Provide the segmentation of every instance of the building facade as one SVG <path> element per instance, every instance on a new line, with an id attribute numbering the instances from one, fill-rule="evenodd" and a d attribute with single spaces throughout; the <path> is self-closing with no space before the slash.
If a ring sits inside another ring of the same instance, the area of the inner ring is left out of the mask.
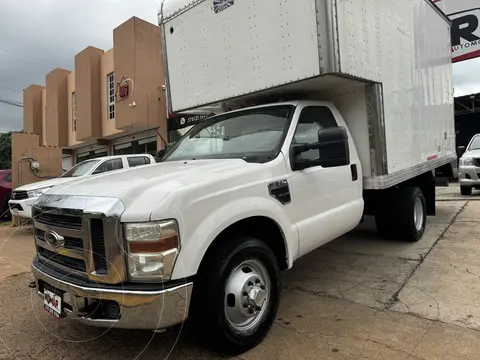
<path id="1" fill-rule="evenodd" d="M 62 166 L 64 170 L 83 160 L 106 155 L 146 153 L 154 155 L 168 144 L 167 116 L 160 28 L 139 18 L 133 17 L 113 30 L 113 48 L 106 51 L 89 46 L 74 56 L 74 69 L 54 69 L 45 76 L 45 85 L 31 85 L 24 90 L 24 133 L 39 135 L 27 139 L 38 139 L 38 147 L 61 147 L 63 156 Z"/>

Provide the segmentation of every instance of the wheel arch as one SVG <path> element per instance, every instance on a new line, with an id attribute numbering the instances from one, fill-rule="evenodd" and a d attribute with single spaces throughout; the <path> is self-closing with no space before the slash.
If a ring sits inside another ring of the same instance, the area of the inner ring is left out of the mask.
<path id="1" fill-rule="evenodd" d="M 231 233 L 240 234 L 257 238 L 267 244 L 273 251 L 277 259 L 280 270 L 284 270 L 289 268 L 289 254 L 287 242 L 284 232 L 279 224 L 274 220 L 266 216 L 251 216 L 235 222 L 224 229 L 212 242 L 207 249 L 203 257 L 199 267 L 200 272 L 202 268 L 202 265 L 210 261 L 211 254 L 214 254 L 217 247 L 222 246 L 227 241 Z"/>
<path id="2" fill-rule="evenodd" d="M 195 225 L 191 227 L 192 223 L 187 223 L 180 221 L 181 233 L 183 230 L 184 235 L 182 248 L 173 270 L 172 279 L 178 279 L 196 275 L 208 251 L 225 239 L 229 231 L 247 232 L 250 236 L 259 238 L 275 248 L 276 254 L 285 255 L 285 261 L 287 265 L 283 266 L 283 260 L 279 268 L 290 268 L 298 255 L 298 231 L 296 225 L 291 223 L 281 204 L 272 199 L 261 197 L 250 197 L 228 202 L 218 207 L 207 215 L 198 219 Z M 271 240 L 269 234 L 264 228 L 273 233 L 275 241 Z M 280 253 L 279 244 L 283 245 L 283 249 Z M 190 207 L 189 211 L 194 211 Z"/>

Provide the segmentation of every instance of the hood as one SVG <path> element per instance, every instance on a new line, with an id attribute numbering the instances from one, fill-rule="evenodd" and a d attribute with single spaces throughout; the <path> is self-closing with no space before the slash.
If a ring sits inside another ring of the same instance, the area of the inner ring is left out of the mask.
<path id="1" fill-rule="evenodd" d="M 476 149 L 474 150 L 466 151 L 462 156 L 462 158 L 480 158 L 480 149 Z"/>
<path id="2" fill-rule="evenodd" d="M 28 191 L 40 189 L 48 187 L 56 186 L 62 184 L 68 183 L 69 182 L 73 182 L 79 179 L 80 178 L 65 178 L 59 177 L 57 178 L 51 179 L 43 181 L 27 184 L 13 190 L 16 191 Z"/>
<path id="3" fill-rule="evenodd" d="M 151 191 L 152 201 L 159 202 L 172 191 L 191 184 L 217 179 L 228 174 L 234 174 L 245 169 L 256 169 L 261 165 L 246 162 L 240 159 L 232 159 L 222 160 L 216 159 L 214 160 L 200 160 L 178 161 L 159 163 L 99 175 L 78 180 L 73 184 L 66 184 L 53 188 L 48 194 L 83 196 L 111 197 L 121 199 L 126 206 L 147 191 Z"/>

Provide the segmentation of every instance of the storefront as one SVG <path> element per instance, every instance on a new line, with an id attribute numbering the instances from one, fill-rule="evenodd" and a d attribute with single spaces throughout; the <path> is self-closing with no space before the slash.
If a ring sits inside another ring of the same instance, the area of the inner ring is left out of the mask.
<path id="1" fill-rule="evenodd" d="M 85 147 L 79 148 L 78 148 L 76 152 L 77 154 L 76 159 L 76 163 L 78 164 L 80 162 L 91 159 L 104 156 L 108 156 L 108 148 L 107 146 L 97 145 L 93 145 Z"/>
<path id="2" fill-rule="evenodd" d="M 157 149 L 157 130 L 153 129 L 148 131 L 124 137 L 114 140 L 113 144 L 114 148 L 114 155 L 141 154 L 149 154 L 155 156 Z"/>

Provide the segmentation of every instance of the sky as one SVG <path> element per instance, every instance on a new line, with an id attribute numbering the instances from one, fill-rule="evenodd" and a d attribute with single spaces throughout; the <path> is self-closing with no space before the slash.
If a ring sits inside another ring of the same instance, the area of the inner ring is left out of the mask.
<path id="1" fill-rule="evenodd" d="M 22 103 L 22 89 L 31 84 L 45 85 L 45 74 L 57 67 L 73 70 L 74 55 L 91 45 L 106 50 L 113 46 L 113 29 L 134 15 L 155 24 L 159 0 L 0 0 L 0 100 Z M 461 95 L 480 92 L 480 59 L 473 59 L 454 65 L 454 77 L 455 95 Z M 0 132 L 11 131 L 18 131 L 22 129 L 22 108 L 0 103 Z"/>

